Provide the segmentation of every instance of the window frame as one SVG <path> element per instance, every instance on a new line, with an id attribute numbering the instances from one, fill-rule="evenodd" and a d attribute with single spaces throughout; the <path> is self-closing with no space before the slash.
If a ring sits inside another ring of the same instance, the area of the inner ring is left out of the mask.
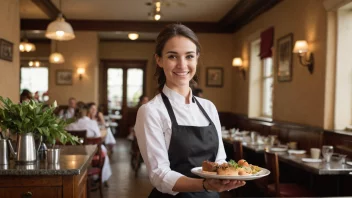
<path id="1" fill-rule="evenodd" d="M 260 112 L 261 117 L 270 118 L 274 117 L 273 116 L 273 93 L 274 75 L 274 70 L 273 61 L 273 57 L 269 57 L 264 59 L 261 61 L 262 72 L 261 70 L 261 91 Z M 269 79 L 272 79 L 272 87 L 271 96 L 272 100 L 271 105 L 271 114 L 267 114 L 265 111 L 264 106 L 265 108 L 264 102 L 265 104 L 265 93 L 266 95 L 265 86 L 265 81 Z M 271 59 L 271 73 L 270 75 L 266 75 L 265 73 L 266 67 L 266 61 L 269 59 Z"/>

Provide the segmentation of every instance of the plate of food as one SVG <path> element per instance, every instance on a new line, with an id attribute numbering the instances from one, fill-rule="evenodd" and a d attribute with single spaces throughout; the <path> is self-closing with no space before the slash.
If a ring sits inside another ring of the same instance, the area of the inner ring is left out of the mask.
<path id="1" fill-rule="evenodd" d="M 199 176 L 204 178 L 221 179 L 244 180 L 253 180 L 261 178 L 266 176 L 270 174 L 270 171 L 264 168 L 259 167 L 248 163 L 248 162 L 244 160 L 239 160 L 237 163 L 233 160 L 228 161 L 230 162 L 226 162 L 222 164 L 219 164 L 215 162 L 205 161 L 202 163 L 202 167 L 196 167 L 192 169 L 191 170 L 192 173 Z"/>

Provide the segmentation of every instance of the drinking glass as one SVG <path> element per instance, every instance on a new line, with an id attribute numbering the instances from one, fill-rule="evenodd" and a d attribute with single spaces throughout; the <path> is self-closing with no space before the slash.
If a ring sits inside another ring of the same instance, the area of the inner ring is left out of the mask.
<path id="1" fill-rule="evenodd" d="M 325 145 L 322 147 L 322 154 L 324 158 L 324 159 L 326 162 L 330 162 L 331 157 L 333 153 L 333 146 Z"/>

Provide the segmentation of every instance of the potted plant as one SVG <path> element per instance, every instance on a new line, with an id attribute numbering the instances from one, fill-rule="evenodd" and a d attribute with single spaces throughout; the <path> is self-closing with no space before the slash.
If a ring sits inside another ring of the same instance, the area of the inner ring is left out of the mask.
<path id="1" fill-rule="evenodd" d="M 42 136 L 46 141 L 54 147 L 57 140 L 65 144 L 68 142 L 74 144 L 78 142 L 78 138 L 70 134 L 65 131 L 65 126 L 73 121 L 72 120 L 66 121 L 57 117 L 54 113 L 54 111 L 57 106 L 56 100 L 51 106 L 47 106 L 41 103 L 38 103 L 33 100 L 23 102 L 18 104 L 13 102 L 7 98 L 6 99 L 0 96 L 0 100 L 2 104 L 0 107 L 0 128 L 4 131 L 8 129 L 12 134 L 18 134 L 17 147 L 18 153 L 15 155 L 18 162 L 30 163 L 36 160 L 36 156 L 34 138 L 38 138 Z"/>

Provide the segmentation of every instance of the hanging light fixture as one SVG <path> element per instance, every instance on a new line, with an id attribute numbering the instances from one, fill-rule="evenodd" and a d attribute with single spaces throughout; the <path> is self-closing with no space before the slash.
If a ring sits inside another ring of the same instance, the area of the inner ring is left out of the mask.
<path id="1" fill-rule="evenodd" d="M 31 52 L 36 50 L 36 46 L 32 43 L 29 42 L 26 36 L 26 32 L 24 32 L 24 34 L 23 41 L 20 43 L 19 48 L 20 52 Z"/>
<path id="2" fill-rule="evenodd" d="M 55 64 L 61 64 L 65 62 L 65 60 L 62 54 L 57 52 L 55 52 L 51 54 L 49 58 L 49 62 Z"/>
<path id="3" fill-rule="evenodd" d="M 160 12 L 156 12 L 154 15 L 154 20 L 158 21 L 158 19 L 159 21 L 161 17 L 161 13 Z"/>
<path id="4" fill-rule="evenodd" d="M 130 40 L 135 40 L 139 38 L 139 34 L 137 33 L 130 33 L 129 32 L 128 37 Z"/>
<path id="5" fill-rule="evenodd" d="M 19 50 L 22 52 L 32 52 L 36 50 L 36 46 L 32 43 L 31 43 L 27 41 L 29 40 L 25 39 L 20 43 Z"/>
<path id="6" fill-rule="evenodd" d="M 51 54 L 49 58 L 49 62 L 53 64 L 61 64 L 65 62 L 64 56 L 60 53 L 58 52 L 57 47 L 57 42 L 55 42 L 55 52 Z"/>
<path id="7" fill-rule="evenodd" d="M 160 1 L 156 1 L 155 3 L 155 7 L 154 20 L 158 21 L 159 19 L 160 21 L 161 15 L 161 2 Z"/>
<path id="8" fill-rule="evenodd" d="M 55 40 L 65 41 L 74 39 L 75 37 L 72 26 L 68 23 L 67 23 L 63 17 L 62 13 L 60 13 L 55 21 L 52 22 L 48 25 L 45 36 L 50 39 Z M 60 1 L 60 12 L 62 12 L 61 5 L 61 0 Z"/>

